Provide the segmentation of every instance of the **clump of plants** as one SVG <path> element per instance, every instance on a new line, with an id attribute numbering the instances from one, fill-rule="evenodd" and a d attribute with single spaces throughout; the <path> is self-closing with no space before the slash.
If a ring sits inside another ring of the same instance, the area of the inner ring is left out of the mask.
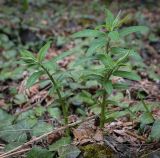
<path id="1" fill-rule="evenodd" d="M 98 83 L 99 87 L 94 96 L 97 105 L 100 105 L 101 109 L 100 116 L 100 127 L 103 128 L 106 120 L 105 116 L 107 107 L 110 104 L 115 104 L 114 101 L 110 100 L 110 96 L 114 89 L 122 89 L 127 88 L 128 85 L 126 83 L 116 82 L 113 81 L 114 76 L 115 76 L 131 80 L 140 80 L 140 77 L 131 69 L 132 65 L 130 64 L 129 57 L 139 55 L 132 49 L 127 47 L 127 46 L 124 42 L 123 38 L 132 33 L 148 31 L 145 26 L 132 26 L 121 29 L 122 24 L 125 23 L 128 18 L 128 16 L 120 19 L 121 13 L 120 11 L 116 17 L 108 10 L 106 10 L 106 20 L 105 24 L 97 26 L 95 29 L 86 29 L 76 33 L 71 37 L 78 38 L 89 38 L 90 40 L 89 47 L 83 55 L 83 57 L 77 57 L 75 64 L 72 65 L 72 71 L 77 73 L 82 74 L 80 79 L 84 82 L 91 81 L 95 81 Z M 58 97 L 58 100 L 62 110 L 64 118 L 64 123 L 68 125 L 68 107 L 69 103 L 63 93 L 64 88 L 62 82 L 64 78 L 59 79 L 59 77 L 70 72 L 67 72 L 67 70 L 63 71 L 58 67 L 57 61 L 60 60 L 73 53 L 74 51 L 65 52 L 54 58 L 49 61 L 45 60 L 45 56 L 50 46 L 51 41 L 42 47 L 36 57 L 30 52 L 26 50 L 21 51 L 23 62 L 27 63 L 28 67 L 33 67 L 37 69 L 29 78 L 27 82 L 27 87 L 31 87 L 36 81 L 39 77 L 43 75 L 47 75 Z M 76 69 L 79 63 L 83 69 Z"/>

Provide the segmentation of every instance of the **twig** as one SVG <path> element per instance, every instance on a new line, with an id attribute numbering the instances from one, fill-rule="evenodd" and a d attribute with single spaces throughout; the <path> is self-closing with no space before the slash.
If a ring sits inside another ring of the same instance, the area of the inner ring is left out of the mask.
<path id="1" fill-rule="evenodd" d="M 26 112 L 28 110 L 32 109 L 34 106 L 39 104 L 43 102 L 43 100 L 47 97 L 48 93 L 41 99 L 41 100 L 35 103 L 30 106 L 29 106 L 26 108 L 15 114 L 16 117 L 17 115 L 17 117 L 24 112 Z M 30 104 L 31 102 L 30 100 L 26 105 Z"/>
<path id="2" fill-rule="evenodd" d="M 143 137 L 138 135 L 133 132 L 127 131 L 125 131 L 125 133 L 140 140 L 141 141 L 147 142 L 145 141 L 147 140 Z"/>
<path id="3" fill-rule="evenodd" d="M 160 148 L 159 148 L 155 150 L 141 156 L 141 158 L 144 158 L 151 154 L 155 152 L 160 151 Z"/>
<path id="4" fill-rule="evenodd" d="M 93 119 L 97 116 L 95 115 L 93 116 L 92 116 L 84 120 L 82 120 L 69 124 L 65 126 L 61 127 L 49 132 L 42 135 L 27 142 L 9 151 L 1 155 L 0 154 L 0 158 L 7 158 L 9 154 L 10 154 L 17 151 L 17 150 L 21 150 L 20 149 L 29 145 L 37 141 L 46 137 L 51 134 L 61 131 L 67 128 L 75 126 L 83 122 L 85 122 L 89 120 Z"/>
<path id="5" fill-rule="evenodd" d="M 7 155 L 2 157 L 3 158 L 7 158 L 11 156 L 15 155 L 26 152 L 32 149 L 30 148 L 26 148 L 28 149 L 21 149 L 23 150 L 13 152 Z M 0 156 L 0 158 L 1 158 L 1 157 Z"/>

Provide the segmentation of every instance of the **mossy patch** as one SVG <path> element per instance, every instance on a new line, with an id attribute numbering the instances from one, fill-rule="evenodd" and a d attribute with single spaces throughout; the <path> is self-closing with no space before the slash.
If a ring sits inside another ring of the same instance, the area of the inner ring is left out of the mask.
<path id="1" fill-rule="evenodd" d="M 83 154 L 84 158 L 114 158 L 115 156 L 115 154 L 113 150 L 109 147 L 103 145 L 95 144 L 91 144 L 84 146 L 80 148 Z"/>

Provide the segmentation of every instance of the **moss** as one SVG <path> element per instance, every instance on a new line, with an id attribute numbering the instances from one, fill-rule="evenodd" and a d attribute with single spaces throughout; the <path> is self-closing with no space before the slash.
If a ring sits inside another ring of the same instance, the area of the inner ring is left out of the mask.
<path id="1" fill-rule="evenodd" d="M 90 144 L 88 145 L 87 145 L 83 147 L 81 147 L 81 149 L 83 153 L 84 158 L 114 158 L 115 156 L 115 154 L 113 150 L 106 146 L 97 144 Z"/>

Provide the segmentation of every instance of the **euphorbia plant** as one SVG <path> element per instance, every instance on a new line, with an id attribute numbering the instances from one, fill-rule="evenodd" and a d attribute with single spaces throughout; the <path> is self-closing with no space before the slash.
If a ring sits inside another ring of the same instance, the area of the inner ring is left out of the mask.
<path id="1" fill-rule="evenodd" d="M 108 10 L 106 10 L 106 20 L 105 24 L 98 26 L 94 29 L 88 29 L 78 32 L 73 35 L 74 38 L 80 38 L 82 37 L 91 38 L 91 42 L 85 56 L 80 63 L 84 62 L 85 63 L 89 62 L 89 65 L 85 67 L 85 70 L 83 70 L 83 79 L 87 80 L 96 80 L 99 84 L 101 88 L 97 92 L 98 98 L 100 98 L 101 113 L 100 114 L 100 127 L 103 128 L 105 121 L 105 114 L 107 105 L 113 103 L 109 98 L 110 94 L 112 93 L 113 89 L 125 88 L 127 85 L 123 83 L 112 83 L 112 76 L 116 76 L 132 80 L 140 80 L 140 77 L 135 73 L 129 69 L 130 65 L 129 60 L 129 56 L 133 56 L 137 55 L 135 51 L 129 48 L 125 45 L 123 46 L 122 42 L 123 37 L 135 32 L 143 32 L 147 31 L 147 27 L 143 26 L 133 26 L 127 27 L 120 29 L 121 25 L 128 19 L 128 16 L 124 17 L 125 18 L 120 19 L 120 11 L 116 17 Z M 97 68 L 92 68 L 90 67 L 97 65 Z"/>

